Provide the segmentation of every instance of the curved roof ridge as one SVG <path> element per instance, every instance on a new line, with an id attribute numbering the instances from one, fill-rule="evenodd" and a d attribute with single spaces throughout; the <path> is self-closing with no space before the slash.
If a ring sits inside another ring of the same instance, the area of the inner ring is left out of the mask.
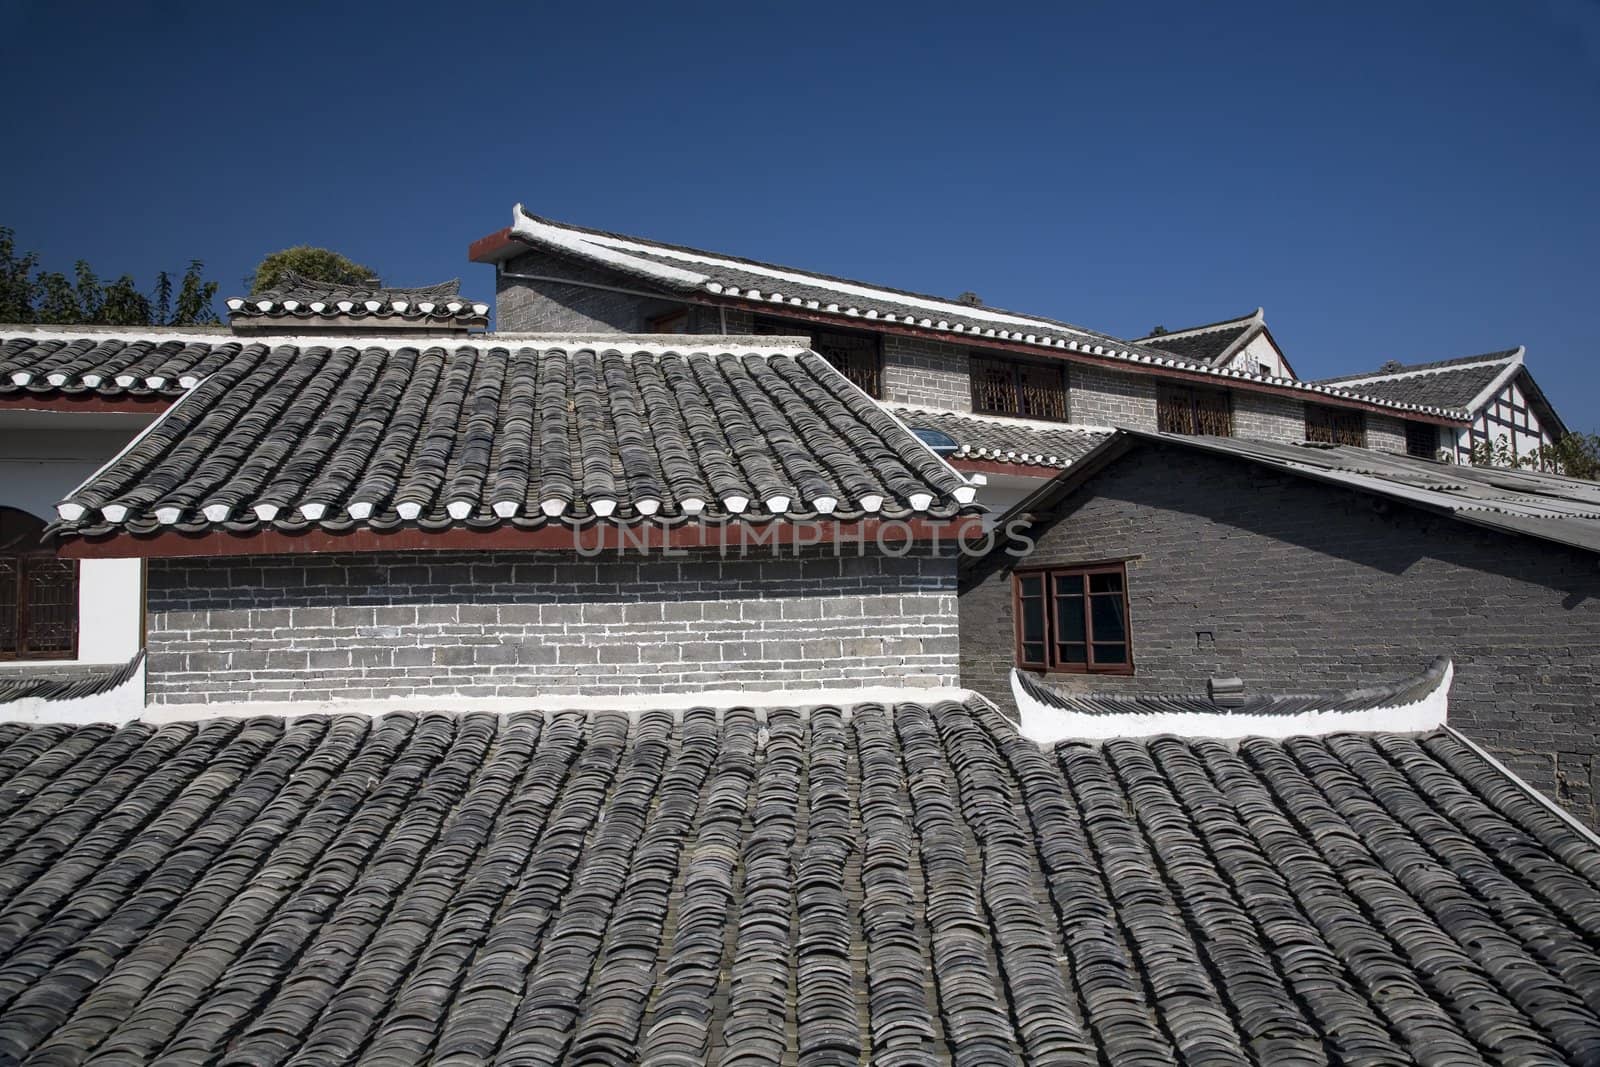
<path id="1" fill-rule="evenodd" d="M 1438 657 L 1424 671 L 1397 681 L 1326 693 L 1249 695 L 1235 706 L 1219 702 L 1210 695 L 1160 694 L 1065 693 L 1014 667 L 1011 673 L 1012 688 L 1021 716 L 1021 732 L 1040 743 L 1148 736 L 1170 733 L 1186 736 L 1224 737 L 1316 735 L 1337 732 L 1419 732 L 1443 725 L 1453 665 L 1447 657 Z"/>

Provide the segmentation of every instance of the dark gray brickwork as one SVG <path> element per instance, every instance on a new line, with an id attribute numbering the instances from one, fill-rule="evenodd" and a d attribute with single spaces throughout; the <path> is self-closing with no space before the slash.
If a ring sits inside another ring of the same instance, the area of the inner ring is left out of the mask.
<path id="1" fill-rule="evenodd" d="M 528 553 L 436 553 L 152 561 L 149 570 L 148 692 L 151 703 L 352 699 L 459 693 L 467 696 L 622 695 L 732 688 L 853 684 L 956 684 L 957 643 L 955 560 L 821 555 L 775 558 L 763 547 L 744 560 L 685 557 L 574 562 L 571 555 Z"/>
<path id="2" fill-rule="evenodd" d="M 589 266 L 570 263 L 544 252 L 531 252 L 508 262 L 497 274 L 496 328 L 502 332 L 591 333 L 598 332 L 649 333 L 651 319 L 686 307 L 682 302 L 614 291 L 603 287 L 638 288 L 638 283 L 631 283 Z M 530 276 L 569 280 L 537 280 Z"/>
<path id="3" fill-rule="evenodd" d="M 1042 531 L 1029 563 L 1066 564 L 1132 556 L 1128 566 L 1136 673 L 1132 678 L 1051 676 L 1063 688 L 1108 691 L 1201 691 L 1211 674 L 1240 675 L 1253 690 L 1295 691 L 1352 687 L 1413 674 L 1439 653 L 1453 656 L 1457 670 L 1450 711 L 1452 724 L 1501 755 L 1516 771 L 1594 823 L 1600 779 L 1600 719 L 1595 708 L 1600 674 L 1600 572 L 1593 557 L 1533 539 L 1512 537 L 1223 458 L 1145 445 L 1090 481 L 1076 497 L 1076 508 Z M 1010 574 L 1001 569 L 964 590 L 960 600 L 963 683 L 1009 706 L 1006 676 L 1013 660 Z"/>

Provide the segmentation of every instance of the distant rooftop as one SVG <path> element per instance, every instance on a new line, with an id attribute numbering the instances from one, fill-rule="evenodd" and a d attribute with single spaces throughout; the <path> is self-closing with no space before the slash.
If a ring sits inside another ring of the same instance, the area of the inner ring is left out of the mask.
<path id="1" fill-rule="evenodd" d="M 465 329 L 486 328 L 489 304 L 461 299 L 459 278 L 428 286 L 407 288 L 383 286 L 376 277 L 357 283 L 330 283 L 308 278 L 286 270 L 272 289 L 249 297 L 233 297 L 227 301 L 231 324 L 240 327 L 280 330 L 320 326 L 347 327 Z"/>

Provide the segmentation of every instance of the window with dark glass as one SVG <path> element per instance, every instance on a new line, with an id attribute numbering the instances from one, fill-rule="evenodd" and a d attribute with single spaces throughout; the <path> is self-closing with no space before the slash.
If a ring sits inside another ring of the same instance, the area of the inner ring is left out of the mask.
<path id="1" fill-rule="evenodd" d="M 1068 421 L 1067 374 L 1064 366 L 995 358 L 975 355 L 971 359 L 971 384 L 972 404 L 974 412 L 1055 421 Z"/>
<path id="2" fill-rule="evenodd" d="M 1433 424 L 1410 421 L 1406 422 L 1406 453 L 1411 456 L 1433 459 L 1437 457 L 1440 448 L 1438 427 Z"/>
<path id="3" fill-rule="evenodd" d="M 1089 673 L 1133 673 L 1125 563 L 1026 572 L 1015 574 L 1016 658 L 1018 666 L 1042 670 Z"/>
<path id="4" fill-rule="evenodd" d="M 1305 438 L 1309 442 L 1365 447 L 1365 417 L 1363 413 L 1331 408 L 1319 405 L 1307 405 L 1305 411 Z"/>
<path id="5" fill-rule="evenodd" d="M 1157 386 L 1157 429 L 1162 432 L 1188 435 L 1233 436 L 1231 394 L 1227 391 L 1163 383 Z"/>
<path id="6" fill-rule="evenodd" d="M 883 397 L 882 355 L 878 336 L 873 334 L 816 330 L 805 323 L 763 318 L 754 321 L 754 332 L 761 335 L 802 335 L 811 337 L 811 348 L 875 400 Z"/>
<path id="7" fill-rule="evenodd" d="M 77 634 L 77 573 L 75 561 L 57 559 L 42 539 L 45 521 L 20 510 L 0 507 L 0 660 L 70 658 L 75 654 Z"/>

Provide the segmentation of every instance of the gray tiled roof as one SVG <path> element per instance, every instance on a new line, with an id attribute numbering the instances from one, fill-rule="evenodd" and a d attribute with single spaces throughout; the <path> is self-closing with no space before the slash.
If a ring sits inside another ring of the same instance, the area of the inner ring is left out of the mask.
<path id="1" fill-rule="evenodd" d="M 27 699 L 40 699 L 51 702 L 95 696 L 116 688 L 133 677 L 144 657 L 142 650 L 125 664 L 48 663 L 20 665 L 0 663 L 0 704 Z"/>
<path id="2" fill-rule="evenodd" d="M 1170 738 L 1039 749 L 985 704 L 905 703 L 810 710 L 595 713 L 340 716 L 79 727 L 0 725 L 0 1059 L 7 1063 L 388 1065 L 629 1063 L 1004 1064 L 1593 1063 L 1600 1052 L 1600 848 L 1449 734 L 1340 736 L 1231 744 Z"/>
<path id="3" fill-rule="evenodd" d="M 1320 384 L 1335 386 L 1386 400 L 1454 409 L 1465 411 L 1480 394 L 1502 374 L 1523 350 L 1512 349 L 1452 360 L 1406 365 L 1391 363 L 1375 371 L 1320 380 Z"/>
<path id="4" fill-rule="evenodd" d="M 257 322 L 277 328 L 292 327 L 295 323 L 321 319 L 351 320 L 376 325 L 393 322 L 481 327 L 487 325 L 488 304 L 461 299 L 459 279 L 419 288 L 384 287 L 375 278 L 364 284 L 333 284 L 307 278 L 286 270 L 272 289 L 247 297 L 237 297 L 227 300 L 232 322 Z"/>
<path id="5" fill-rule="evenodd" d="M 1160 335 L 1149 338 L 1141 342 L 1147 347 L 1157 348 L 1196 362 L 1213 363 L 1236 341 L 1252 328 L 1253 323 L 1237 326 L 1172 336 Z"/>
<path id="6" fill-rule="evenodd" d="M 80 332 L 17 326 L 0 333 L 0 397 L 31 394 L 176 396 L 235 358 L 246 345 L 225 330 L 188 329 L 171 331 L 165 335 L 140 335 L 109 329 L 84 329 Z"/>
<path id="7" fill-rule="evenodd" d="M 998 419 L 963 413 L 941 412 L 912 408 L 893 408 L 893 414 L 913 429 L 937 430 L 949 435 L 961 448 L 950 458 L 973 458 L 1020 464 L 1065 468 L 1109 436 L 1110 430 L 1086 429 L 1064 424 L 1038 423 L 1030 426 L 1013 419 Z"/>
<path id="8" fill-rule="evenodd" d="M 1600 483 L 1530 470 L 1454 464 L 1348 446 L 1298 445 L 1238 439 L 1122 431 L 1119 437 L 1156 441 L 1225 454 L 1311 478 L 1390 497 L 1476 524 L 1600 553 Z"/>
<path id="9" fill-rule="evenodd" d="M 619 335 L 596 339 L 496 338 L 490 343 L 359 338 L 230 344 L 213 372 L 58 508 L 68 530 L 201 529 L 393 527 L 414 519 L 426 528 L 563 521 L 790 516 L 952 516 L 970 490 L 953 470 L 818 355 L 761 338 L 637 339 Z"/>

